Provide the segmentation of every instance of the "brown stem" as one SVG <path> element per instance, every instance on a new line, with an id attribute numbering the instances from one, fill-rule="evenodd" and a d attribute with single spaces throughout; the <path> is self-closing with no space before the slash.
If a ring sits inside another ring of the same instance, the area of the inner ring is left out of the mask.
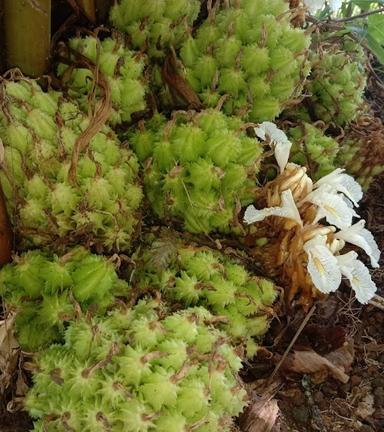
<path id="1" fill-rule="evenodd" d="M 384 12 L 384 7 L 382 7 L 380 8 L 372 11 L 368 11 L 363 13 L 354 16 L 338 19 L 331 20 L 334 22 L 338 22 L 339 23 L 352 21 L 358 19 L 365 18 L 372 15 Z"/>
<path id="2" fill-rule="evenodd" d="M 4 32 L 5 42 L 6 64 L 7 68 L 17 67 L 21 69 L 24 74 L 35 77 L 39 76 L 45 73 L 48 68 L 51 36 L 51 0 L 4 0 Z"/>

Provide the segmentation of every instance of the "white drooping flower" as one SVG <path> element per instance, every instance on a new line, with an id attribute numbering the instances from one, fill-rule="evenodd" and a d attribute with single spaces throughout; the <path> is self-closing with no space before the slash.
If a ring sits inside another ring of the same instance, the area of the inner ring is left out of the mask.
<path id="1" fill-rule="evenodd" d="M 320 292 L 328 294 L 337 290 L 341 282 L 341 271 L 340 271 L 337 259 L 326 244 L 326 236 L 317 236 L 305 243 L 303 249 L 307 253 L 308 259 L 307 269 L 314 285 Z"/>
<path id="2" fill-rule="evenodd" d="M 329 174 L 325 176 L 316 182 L 314 186 L 316 188 L 323 188 L 329 191 L 339 192 L 344 194 L 355 206 L 358 206 L 358 202 L 362 199 L 363 195 L 362 189 L 358 182 L 355 181 L 352 176 L 345 173 L 345 169 L 338 168 Z"/>
<path id="3" fill-rule="evenodd" d="M 327 294 L 336 290 L 339 286 L 343 276 L 348 278 L 358 300 L 363 303 L 368 302 L 374 295 L 376 287 L 369 275 L 369 271 L 362 262 L 358 260 L 355 252 L 342 255 L 342 251 L 347 242 L 363 249 L 370 258 L 372 267 L 378 267 L 380 252 L 372 234 L 366 229 L 364 219 L 354 224 L 353 219 L 360 216 L 353 210 L 362 197 L 361 187 L 340 168 L 313 184 L 304 168 L 288 162 L 283 173 L 267 185 L 265 192 L 270 207 L 258 211 L 254 206 L 249 206 L 245 213 L 244 221 L 248 224 L 259 222 L 270 216 L 289 219 L 296 222 L 298 229 L 289 233 L 292 226 L 281 224 L 273 225 L 277 231 L 278 239 L 282 238 L 286 249 L 281 256 L 289 258 L 289 264 L 281 270 L 287 273 L 293 261 L 303 268 L 291 274 L 293 286 L 297 286 L 297 277 L 301 278 L 301 286 L 308 284 L 308 275 L 313 285 L 320 292 Z M 325 218 L 329 225 L 322 225 L 318 223 Z M 280 199 L 280 206 L 275 206 L 276 199 Z M 306 255 L 306 259 L 302 259 L 303 251 Z"/>
<path id="4" fill-rule="evenodd" d="M 335 234 L 336 238 L 352 244 L 361 248 L 365 251 L 370 258 L 372 267 L 378 268 L 379 266 L 378 262 L 380 257 L 380 251 L 374 238 L 370 231 L 365 228 L 365 222 L 366 221 L 362 220 L 347 228 L 342 230 Z"/>
<path id="5" fill-rule="evenodd" d="M 271 122 L 265 121 L 258 126 L 254 129 L 256 134 L 260 139 L 265 140 L 269 139 L 271 147 L 273 148 L 276 160 L 279 166 L 281 173 L 285 168 L 288 161 L 292 144 L 284 132 L 278 128 L 275 124 Z"/>
<path id="6" fill-rule="evenodd" d="M 307 196 L 304 200 L 315 204 L 318 208 L 316 217 L 314 223 L 316 223 L 325 217 L 329 224 L 333 225 L 340 229 L 346 228 L 352 226 L 353 217 L 359 217 L 353 208 L 347 204 L 343 197 L 337 194 L 336 191 L 332 192 L 327 189 L 319 188 Z"/>
<path id="7" fill-rule="evenodd" d="M 275 207 L 265 208 L 261 210 L 256 209 L 253 205 L 249 206 L 246 210 L 244 216 L 244 222 L 249 225 L 250 224 L 261 221 L 270 216 L 275 216 L 290 219 L 296 222 L 302 227 L 302 222 L 300 214 L 298 210 L 290 189 L 282 192 L 281 197 L 281 207 Z"/>
<path id="8" fill-rule="evenodd" d="M 336 257 L 338 262 L 341 273 L 348 279 L 355 294 L 357 299 L 360 303 L 365 304 L 375 295 L 377 288 L 371 277 L 368 269 L 361 261 L 357 259 L 358 256 L 356 252 L 352 251 L 351 252 Z"/>

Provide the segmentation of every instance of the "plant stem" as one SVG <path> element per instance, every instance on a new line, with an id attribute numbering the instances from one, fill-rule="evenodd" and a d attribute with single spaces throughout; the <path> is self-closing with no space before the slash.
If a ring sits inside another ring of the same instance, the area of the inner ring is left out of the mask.
<path id="1" fill-rule="evenodd" d="M 334 22 L 339 22 L 337 23 L 346 22 L 352 21 L 358 19 L 365 18 L 372 15 L 378 14 L 384 12 L 384 7 L 382 7 L 380 8 L 372 11 L 368 11 L 360 14 L 344 18 L 331 20 Z"/>
<path id="2" fill-rule="evenodd" d="M 77 2 L 82 11 L 88 19 L 90 21 L 93 23 L 97 22 L 96 21 L 96 13 L 95 0 L 77 0 Z"/>
<path id="3" fill-rule="evenodd" d="M 39 76 L 46 72 L 49 63 L 49 59 L 51 27 L 51 0 L 4 0 L 4 14 L 6 65 L 8 68 L 19 67 L 24 74 L 35 77 Z"/>

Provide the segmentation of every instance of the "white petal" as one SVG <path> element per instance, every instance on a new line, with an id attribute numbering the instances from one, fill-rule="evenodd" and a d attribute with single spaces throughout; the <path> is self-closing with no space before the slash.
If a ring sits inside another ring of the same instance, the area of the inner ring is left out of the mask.
<path id="1" fill-rule="evenodd" d="M 256 134 L 260 139 L 265 140 L 269 138 L 271 146 L 274 150 L 276 159 L 278 163 L 280 170 L 283 171 L 287 164 L 289 158 L 290 150 L 292 145 L 285 133 L 277 127 L 274 123 L 266 121 L 262 123 L 254 129 Z"/>
<path id="2" fill-rule="evenodd" d="M 262 140 L 266 140 L 266 135 L 265 128 L 264 128 L 260 126 L 254 128 L 256 135 L 256 136 Z"/>
<path id="3" fill-rule="evenodd" d="M 364 228 L 365 224 L 365 220 L 361 220 L 355 224 L 350 227 L 343 230 L 335 234 L 335 237 L 344 240 L 361 248 L 365 251 L 370 258 L 372 267 L 379 267 L 378 262 L 380 258 L 380 251 L 374 238 L 371 232 Z"/>
<path id="4" fill-rule="evenodd" d="M 344 267 L 347 268 L 353 266 L 353 262 L 358 258 L 358 254 L 354 251 L 351 251 L 347 253 L 342 255 L 339 255 L 336 257 L 338 261 L 340 267 Z"/>
<path id="5" fill-rule="evenodd" d="M 360 303 L 365 304 L 375 295 L 377 288 L 371 277 L 368 269 L 362 262 L 357 259 L 357 255 L 354 251 L 350 253 L 337 257 L 342 274 L 349 279 L 352 288 L 355 292 L 356 298 Z"/>
<path id="6" fill-rule="evenodd" d="M 352 224 L 353 217 L 358 217 L 357 213 L 350 207 L 347 204 L 341 196 L 326 192 L 322 189 L 318 189 L 310 194 L 307 198 L 308 201 L 318 206 L 318 210 L 315 222 L 317 222 L 325 217 L 329 224 L 334 225 L 340 229 L 350 227 Z"/>
<path id="7" fill-rule="evenodd" d="M 289 141 L 286 141 L 282 142 L 278 142 L 276 143 L 274 153 L 275 151 L 275 157 L 278 164 L 281 172 L 284 171 L 289 159 L 291 147 L 292 147 L 292 143 Z"/>
<path id="8" fill-rule="evenodd" d="M 363 196 L 363 192 L 361 186 L 354 180 L 352 176 L 344 173 L 344 169 L 338 168 L 331 173 L 325 176 L 315 183 L 315 188 L 326 187 L 328 191 L 332 191 L 334 193 L 341 192 L 353 202 L 356 207 Z"/>
<path id="9" fill-rule="evenodd" d="M 251 206 L 248 206 L 245 212 L 243 220 L 244 220 L 244 223 L 248 224 L 248 225 L 262 220 L 265 218 L 262 216 L 262 212 L 261 210 L 257 210 L 253 205 L 249 205 Z"/>
<path id="10" fill-rule="evenodd" d="M 329 293 L 337 290 L 341 282 L 341 274 L 336 257 L 331 252 L 326 246 L 314 244 L 313 239 L 304 245 L 304 249 L 308 257 L 308 262 L 307 269 L 314 285 L 320 292 L 328 294 Z"/>
<path id="11" fill-rule="evenodd" d="M 291 190 L 289 190 L 282 192 L 281 197 L 282 202 L 280 207 L 274 207 L 258 210 L 252 205 L 247 208 L 244 215 L 244 221 L 246 224 L 250 224 L 264 220 L 266 217 L 273 216 L 291 219 L 302 225 L 301 218 L 293 198 Z"/>

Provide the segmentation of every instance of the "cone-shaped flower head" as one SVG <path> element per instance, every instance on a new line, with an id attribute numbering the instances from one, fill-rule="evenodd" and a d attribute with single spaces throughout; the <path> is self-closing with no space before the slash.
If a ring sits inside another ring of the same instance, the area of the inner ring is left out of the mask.
<path id="1" fill-rule="evenodd" d="M 109 122 L 113 125 L 123 122 L 129 122 L 133 113 L 144 110 L 146 86 L 143 75 L 144 65 L 144 58 L 142 54 L 131 51 L 124 46 L 124 40 L 121 35 L 116 34 L 112 37 L 101 40 L 94 36 L 78 37 L 70 39 L 66 51 L 69 64 L 60 63 L 58 67 L 58 74 L 62 79 L 63 85 L 68 91 L 69 96 L 77 100 L 83 111 L 88 112 L 90 105 L 95 112 L 99 109 L 102 102 L 100 92 L 108 92 L 112 105 L 112 110 L 109 117 Z M 99 81 L 100 75 L 106 82 L 106 88 L 102 88 Z"/>
<path id="2" fill-rule="evenodd" d="M 2 104 L 0 112 L 0 133 L 4 147 L 4 158 L 0 172 L 0 178 L 9 214 L 17 234 L 22 236 L 21 246 L 47 246 L 51 248 L 62 248 L 69 244 L 85 243 L 94 246 L 99 250 L 111 251 L 128 248 L 138 222 L 137 213 L 143 193 L 138 183 L 138 163 L 136 157 L 127 146 L 123 146 L 109 126 L 99 126 L 95 133 L 95 125 L 74 103 L 65 99 L 61 93 L 50 91 L 46 94 L 35 82 L 23 80 L 18 82 L 2 81 L 0 85 Z"/>
<path id="3" fill-rule="evenodd" d="M 66 323 L 75 317 L 80 310 L 91 310 L 95 313 L 103 313 L 114 301 L 114 296 L 127 296 L 129 292 L 127 284 L 118 278 L 113 263 L 104 257 L 91 254 L 81 246 L 60 257 L 36 251 L 31 251 L 16 257 L 14 263 L 6 266 L 0 272 L 0 293 L 10 307 L 17 309 L 16 325 L 18 340 L 23 349 L 30 351 L 34 351 L 61 339 Z"/>
<path id="4" fill-rule="evenodd" d="M 200 0 L 120 0 L 111 8 L 110 19 L 113 25 L 119 30 L 126 33 L 135 49 L 146 51 L 150 57 L 159 58 L 163 58 L 165 54 L 166 49 L 172 47 L 177 48 L 187 37 L 191 30 L 193 23 L 197 17 L 200 10 Z"/>
<path id="5" fill-rule="evenodd" d="M 382 120 L 369 115 L 365 115 L 360 117 L 350 125 L 340 143 L 340 151 L 337 160 L 338 164 L 346 169 L 348 173 L 354 176 L 366 192 L 374 178 L 384 172 L 384 126 Z"/>
<path id="6" fill-rule="evenodd" d="M 312 71 L 307 81 L 305 92 L 310 95 L 307 101 L 307 105 L 311 107 L 311 115 L 314 120 L 321 120 L 327 123 L 334 123 L 341 126 L 354 120 L 362 109 L 364 91 L 366 84 L 366 76 L 364 68 L 365 58 L 363 50 L 359 44 L 346 37 L 339 44 L 332 40 L 318 43 L 317 51 L 313 51 L 310 57 Z"/>
<path id="7" fill-rule="evenodd" d="M 36 421 L 34 430 L 71 430 L 125 432 L 158 430 L 164 432 L 190 430 L 205 431 L 218 430 L 231 431 L 232 418 L 240 413 L 246 404 L 246 394 L 237 375 L 242 362 L 227 341 L 228 336 L 209 325 L 215 319 L 208 311 L 201 308 L 189 309 L 166 317 L 164 308 L 158 308 L 154 302 L 140 302 L 135 308 L 122 311 L 118 310 L 103 318 L 81 318 L 71 323 L 66 331 L 66 345 L 51 347 L 37 355 L 37 372 L 33 375 L 34 384 L 27 397 L 26 407 Z M 141 323 L 147 334 L 156 329 L 156 338 L 150 346 L 142 346 L 141 332 L 137 333 L 137 323 Z M 207 340 L 206 350 L 201 349 L 200 338 Z M 179 332 L 180 326 L 187 333 Z"/>
<path id="8" fill-rule="evenodd" d="M 180 51 L 180 56 L 185 68 L 185 77 L 204 105 L 210 107 L 216 106 L 223 95 L 227 96 L 223 108 L 225 113 L 238 115 L 245 119 L 255 122 L 274 119 L 278 116 L 288 101 L 300 93 L 304 79 L 309 71 L 306 61 L 306 51 L 309 45 L 309 39 L 301 29 L 293 27 L 288 3 L 283 0 L 230 0 L 222 3 L 222 7 L 213 9 L 208 18 L 197 31 L 195 36 L 189 38 L 183 45 Z"/>
<path id="9" fill-rule="evenodd" d="M 207 110 L 198 114 L 190 113 L 179 113 L 168 123 L 161 117 L 156 117 L 145 125 L 141 130 L 135 130 L 129 136 L 129 141 L 144 166 L 144 179 L 147 196 L 156 214 L 162 218 L 176 218 L 182 222 L 186 230 L 195 233 L 208 233 L 216 230 L 227 231 L 236 224 L 237 216 L 241 206 L 248 203 L 253 190 L 256 186 L 256 175 L 258 171 L 263 148 L 257 139 L 248 137 L 240 120 L 234 117 L 229 117 L 215 110 Z"/>
<path id="10" fill-rule="evenodd" d="M 174 303 L 183 307 L 187 307 L 192 305 L 203 306 L 210 310 L 218 319 L 217 325 L 231 336 L 234 343 L 241 345 L 246 348 L 248 357 L 253 357 L 257 348 L 257 340 L 267 331 L 271 305 L 277 295 L 277 290 L 273 283 L 265 279 L 252 275 L 238 262 L 206 247 L 199 247 L 194 244 L 187 244 L 177 239 L 176 233 L 162 232 L 159 239 L 159 233 L 155 233 L 148 238 L 143 252 L 139 252 L 134 258 L 136 262 L 136 281 L 141 290 L 156 289 L 164 293 L 165 298 Z"/>
<path id="11" fill-rule="evenodd" d="M 258 192 L 256 200 L 257 204 L 265 203 L 265 208 L 257 209 L 254 205 L 247 208 L 244 217 L 245 224 L 257 224 L 253 232 L 255 243 L 258 244 L 258 238 L 268 238 L 259 246 L 255 246 L 254 256 L 263 263 L 266 272 L 278 278 L 287 289 L 287 299 L 291 302 L 299 292 L 298 302 L 307 306 L 318 293 L 328 294 L 338 289 L 343 275 L 349 280 L 358 300 L 364 303 L 368 302 L 374 295 L 376 288 L 369 275 L 369 271 L 357 257 L 357 253 L 340 255 L 347 242 L 363 249 L 370 258 L 373 267 L 377 267 L 380 253 L 372 234 L 364 227 L 365 221 L 354 223 L 354 219 L 359 217 L 354 208 L 363 196 L 361 186 L 341 169 L 337 169 L 315 183 L 306 175 L 306 169 L 289 162 L 283 172 L 274 180 L 268 183 Z"/>

